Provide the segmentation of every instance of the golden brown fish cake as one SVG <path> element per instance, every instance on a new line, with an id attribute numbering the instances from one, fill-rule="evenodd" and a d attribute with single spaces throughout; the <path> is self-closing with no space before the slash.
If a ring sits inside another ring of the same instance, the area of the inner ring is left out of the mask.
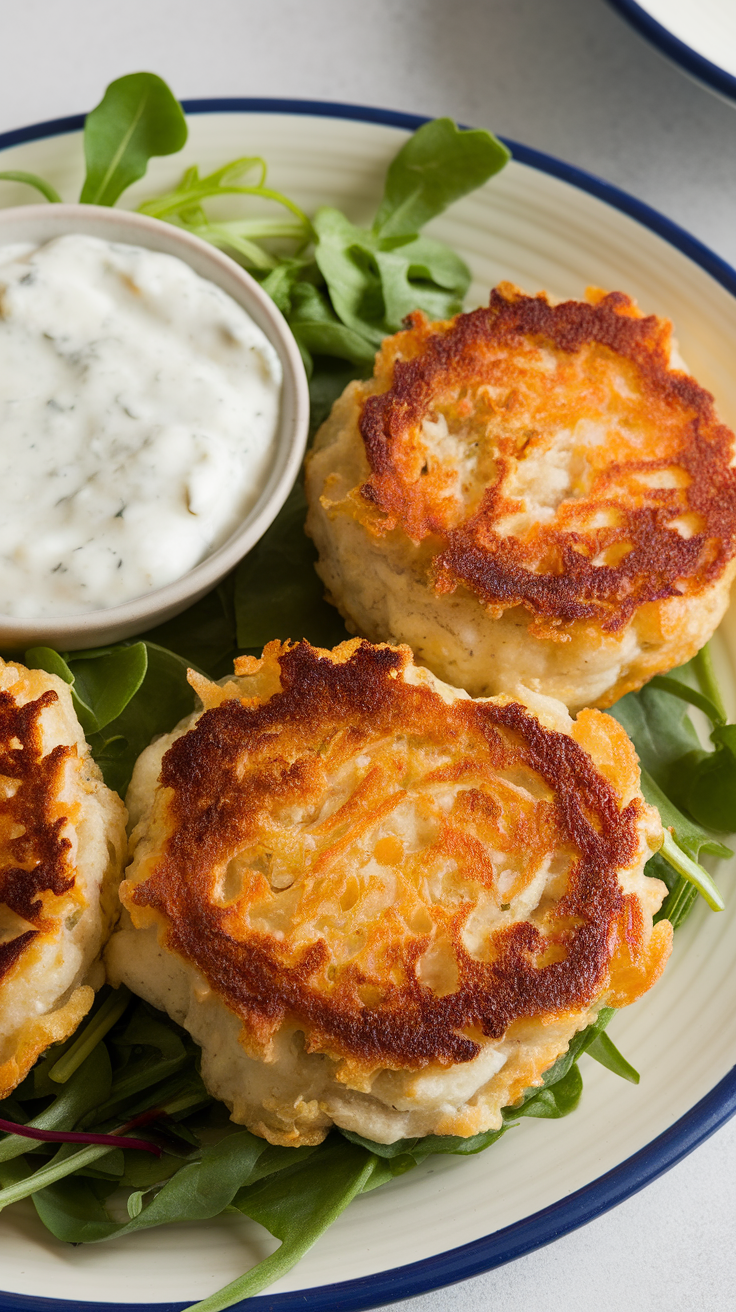
<path id="1" fill-rule="evenodd" d="M 475 701 L 413 664 L 410 651 L 353 640 L 331 651 L 270 643 L 262 658 L 236 661 L 238 677 L 223 688 L 193 677 L 207 709 L 141 755 L 128 798 L 133 822 L 133 860 L 119 891 L 127 912 L 107 951 L 108 972 L 188 1028 L 202 1048 L 202 1075 L 210 1091 L 231 1106 L 233 1118 L 276 1143 L 318 1143 L 333 1123 L 383 1142 L 430 1133 L 468 1135 L 500 1125 L 500 1111 L 533 1085 L 603 1005 L 623 1006 L 651 987 L 670 952 L 670 923 L 651 924 L 666 889 L 642 870 L 662 839 L 658 815 L 640 797 L 636 756 L 624 731 L 612 718 L 588 709 L 573 723 L 562 704 L 545 697 Z"/>
<path id="2" fill-rule="evenodd" d="M 318 435 L 307 473 L 308 531 L 316 542 L 328 594 L 353 628 L 373 640 L 410 643 L 418 659 L 443 678 L 478 695 L 511 692 L 521 685 L 558 697 L 571 707 L 609 704 L 653 675 L 688 660 L 710 636 L 723 615 L 736 565 L 736 480 L 733 433 L 718 419 L 711 396 L 671 361 L 671 324 L 640 312 L 623 293 L 589 292 L 589 301 L 550 305 L 544 293 L 531 298 L 505 283 L 491 293 L 489 307 L 434 325 L 416 313 L 409 328 L 384 341 L 372 380 L 351 384 Z"/>
<path id="3" fill-rule="evenodd" d="M 122 801 L 106 787 L 90 754 L 72 705 L 68 687 L 55 676 L 0 660 L 0 1099 L 13 1090 L 49 1044 L 68 1038 L 92 1004 L 95 988 L 105 979 L 101 967 L 90 977 L 116 913 L 115 885 L 121 872 L 126 846 L 126 813 Z"/>

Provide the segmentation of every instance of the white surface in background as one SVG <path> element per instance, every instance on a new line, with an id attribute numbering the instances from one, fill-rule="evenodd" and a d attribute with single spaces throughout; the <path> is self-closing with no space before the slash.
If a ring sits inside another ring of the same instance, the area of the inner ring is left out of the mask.
<path id="1" fill-rule="evenodd" d="M 670 33 L 699 54 L 736 78 L 736 6 L 733 0 L 637 0 L 641 8 Z"/>
<path id="2" fill-rule="evenodd" d="M 91 0 L 25 0 L 2 14 L 4 65 L 0 89 L 0 131 L 90 108 L 113 77 L 147 66 L 168 79 L 181 97 L 269 95 L 344 100 L 431 114 L 448 113 L 464 121 L 485 125 L 598 173 L 661 209 L 736 263 L 736 110 L 682 77 L 600 0 L 359 0 L 188 0 L 126 0 L 125 7 Z M 536 1305 L 555 1312 L 732 1312 L 736 1302 L 736 1245 L 732 1242 L 736 1192 L 736 1123 L 732 1122 L 677 1168 L 611 1213 L 535 1254 L 474 1280 L 397 1305 L 406 1312 L 526 1312 Z M 538 1126 L 552 1133 L 566 1123 Z M 109 1297 L 126 1297 L 118 1284 Z"/>

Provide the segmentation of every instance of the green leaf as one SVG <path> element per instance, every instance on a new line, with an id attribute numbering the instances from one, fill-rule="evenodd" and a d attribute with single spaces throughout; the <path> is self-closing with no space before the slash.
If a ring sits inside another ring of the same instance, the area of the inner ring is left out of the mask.
<path id="1" fill-rule="evenodd" d="M 360 336 L 377 346 L 386 334 L 383 297 L 380 278 L 374 257 L 378 242 L 370 232 L 356 227 L 338 210 L 330 207 L 320 207 L 313 221 L 316 236 L 315 259 L 325 280 L 332 304 L 339 319 Z"/>
<path id="2" fill-rule="evenodd" d="M 315 367 L 309 380 L 310 402 L 310 436 L 313 436 L 328 416 L 334 403 L 342 394 L 349 382 L 361 376 L 363 371 L 355 366 L 347 365 L 341 361 L 322 358 L 315 361 Z"/>
<path id="3" fill-rule="evenodd" d="M 680 769 L 681 790 L 686 797 L 688 808 L 697 821 L 711 829 L 726 833 L 736 831 L 736 724 L 719 724 L 713 729 L 711 737 L 716 745 L 716 751 L 693 753 L 690 758 L 683 758 Z"/>
<path id="4" fill-rule="evenodd" d="M 425 237 L 418 237 L 412 241 L 389 251 L 376 251 L 374 256 L 380 274 L 384 305 L 385 324 L 390 331 L 398 330 L 407 316 L 414 310 L 422 310 L 433 320 L 448 318 L 462 310 L 462 302 L 470 283 L 470 271 L 463 260 L 443 244 Z"/>
<path id="5" fill-rule="evenodd" d="M 698 863 L 689 856 L 681 841 L 675 839 L 667 826 L 665 826 L 661 853 L 677 873 L 695 886 L 713 911 L 722 911 L 725 906 L 722 896 L 707 871 Z"/>
<path id="6" fill-rule="evenodd" d="M 403 146 L 388 168 L 383 198 L 375 222 L 375 230 L 385 237 L 416 233 L 429 220 L 442 212 L 453 202 L 477 188 L 502 169 L 511 157 L 509 149 L 485 130 L 462 130 L 450 118 L 439 118 L 423 125 Z"/>
<path id="7" fill-rule="evenodd" d="M 240 1191 L 235 1200 L 235 1206 L 246 1215 L 257 1221 L 282 1241 L 278 1250 L 224 1289 L 189 1308 L 186 1312 L 216 1312 L 258 1292 L 288 1272 L 337 1218 L 354 1197 L 363 1190 L 375 1167 L 377 1161 L 371 1153 L 336 1138 L 327 1142 L 319 1153 L 303 1164 L 290 1168 Z"/>
<path id="8" fill-rule="evenodd" d="M 266 1146 L 264 1141 L 244 1130 L 229 1136 L 216 1145 L 203 1149 L 200 1161 L 187 1164 L 174 1174 L 141 1212 L 126 1223 L 113 1222 L 103 1209 L 95 1207 L 88 1193 L 76 1188 L 76 1182 L 66 1181 L 62 1189 L 45 1189 L 33 1197 L 37 1210 L 46 1227 L 58 1238 L 72 1243 L 101 1241 L 162 1224 L 208 1219 L 219 1214 L 230 1205 Z"/>
<path id="9" fill-rule="evenodd" d="M 85 1114 L 104 1101 L 111 1089 L 112 1073 L 109 1057 L 105 1045 L 101 1042 L 90 1054 L 49 1106 L 26 1123 L 33 1128 L 52 1130 L 73 1130 Z M 6 1135 L 0 1141 L 0 1162 L 8 1161 L 29 1151 L 29 1139 L 14 1135 Z M 5 1105 L 0 1102 L 0 1110 Z"/>
<path id="10" fill-rule="evenodd" d="M 84 731 L 88 736 L 99 732 L 119 716 L 140 687 L 146 674 L 148 659 L 145 643 L 139 642 L 131 646 L 116 646 L 72 653 L 64 657 L 50 648 L 38 647 L 30 649 L 25 653 L 25 661 L 29 668 L 40 668 L 57 675 L 70 685 L 75 710 Z"/>
<path id="11" fill-rule="evenodd" d="M 709 697 L 687 684 L 670 676 L 654 676 L 646 687 L 664 691 L 698 708 L 710 719 L 713 724 L 722 724 L 724 719 L 721 715 L 719 706 Z"/>
<path id="12" fill-rule="evenodd" d="M 586 1048 L 587 1053 L 602 1065 L 622 1078 L 636 1084 L 640 1083 L 640 1075 L 630 1063 L 625 1059 L 605 1032 L 600 1032 Z"/>
<path id="13" fill-rule="evenodd" d="M 235 604 L 238 643 L 241 647 L 259 650 L 271 639 L 306 639 L 318 646 L 331 647 L 349 637 L 338 612 L 324 600 L 324 586 L 314 570 L 317 552 L 304 532 L 306 501 L 301 481 L 297 481 L 278 517 L 257 545 L 243 560 L 236 571 Z"/>
<path id="14" fill-rule="evenodd" d="M 665 691 L 647 686 L 638 692 L 627 694 L 607 711 L 623 725 L 633 742 L 641 763 L 662 790 L 668 791 L 673 767 L 688 753 L 700 749 L 700 741 L 688 714 L 686 705 Z"/>
<path id="15" fill-rule="evenodd" d="M 37 175 L 28 172 L 11 170 L 0 172 L 0 179 L 28 185 L 36 189 L 51 203 L 61 203 L 61 198 L 53 186 Z"/>
<path id="16" fill-rule="evenodd" d="M 363 371 L 370 371 L 373 366 L 375 354 L 373 347 L 360 333 L 340 322 L 331 308 L 325 295 L 309 282 L 300 282 L 293 287 L 289 324 L 302 350 L 310 355 L 324 355 L 351 361 Z"/>
<path id="17" fill-rule="evenodd" d="M 556 1119 L 569 1115 L 577 1107 L 582 1093 L 583 1083 L 577 1064 L 573 1063 L 565 1075 L 550 1086 L 541 1088 L 518 1109 L 510 1109 L 509 1118 L 513 1118 L 529 1116 L 547 1119 Z"/>
<path id="18" fill-rule="evenodd" d="M 134 764 L 141 752 L 156 735 L 170 731 L 183 718 L 194 710 L 195 696 L 186 679 L 187 662 L 175 654 L 146 640 L 147 666 L 145 677 L 136 693 L 128 702 L 121 714 L 107 724 L 105 734 L 93 734 L 90 738 L 91 749 L 109 787 L 124 795 L 131 777 Z"/>
<path id="19" fill-rule="evenodd" d="M 84 132 L 84 146 L 87 171 L 80 198 L 83 203 L 112 206 L 126 188 L 144 175 L 150 158 L 172 154 L 183 148 L 187 138 L 187 126 L 182 108 L 164 81 L 153 73 L 141 72 L 120 77 L 109 85 L 99 105 L 87 115 Z"/>

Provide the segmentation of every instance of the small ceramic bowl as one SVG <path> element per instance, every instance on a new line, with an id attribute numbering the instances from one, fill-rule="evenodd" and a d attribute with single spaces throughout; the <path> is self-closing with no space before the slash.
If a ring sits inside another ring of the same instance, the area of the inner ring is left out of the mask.
<path id="1" fill-rule="evenodd" d="M 304 368 L 296 343 L 282 315 L 253 278 L 225 254 L 184 230 L 142 214 L 89 205 L 47 204 L 0 210 L 0 246 L 21 242 L 41 243 L 72 232 L 151 249 L 179 257 L 201 276 L 218 286 L 243 307 L 270 341 L 281 359 L 283 374 L 280 414 L 271 469 L 261 496 L 229 539 L 181 578 L 123 604 L 70 617 L 34 619 L 18 619 L 0 614 L 0 650 L 17 652 L 31 645 L 49 645 L 65 651 L 99 646 L 138 634 L 178 614 L 214 587 L 256 543 L 274 520 L 297 476 L 305 450 L 309 418 L 309 394 Z"/>

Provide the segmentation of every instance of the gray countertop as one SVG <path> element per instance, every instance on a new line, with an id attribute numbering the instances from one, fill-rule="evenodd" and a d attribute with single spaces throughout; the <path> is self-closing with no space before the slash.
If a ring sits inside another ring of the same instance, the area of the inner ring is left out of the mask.
<path id="1" fill-rule="evenodd" d="M 0 82 L 0 131 L 92 108 L 112 78 L 145 67 L 161 74 L 181 98 L 258 95 L 348 101 L 432 115 L 443 114 L 497 131 L 592 171 L 650 203 L 736 265 L 736 106 L 719 100 L 660 57 L 602 0 L 273 0 L 127 0 L 125 6 L 99 0 L 27 0 L 3 11 L 3 76 Z M 685 1161 L 612 1212 L 526 1258 L 464 1283 L 394 1305 L 412 1312 L 449 1312 L 497 1308 L 517 1312 L 541 1305 L 549 1312 L 623 1312 L 665 1308 L 670 1312 L 723 1312 L 736 1308 L 736 1245 L 732 1239 L 736 1201 L 736 1122 L 731 1122 Z"/>

